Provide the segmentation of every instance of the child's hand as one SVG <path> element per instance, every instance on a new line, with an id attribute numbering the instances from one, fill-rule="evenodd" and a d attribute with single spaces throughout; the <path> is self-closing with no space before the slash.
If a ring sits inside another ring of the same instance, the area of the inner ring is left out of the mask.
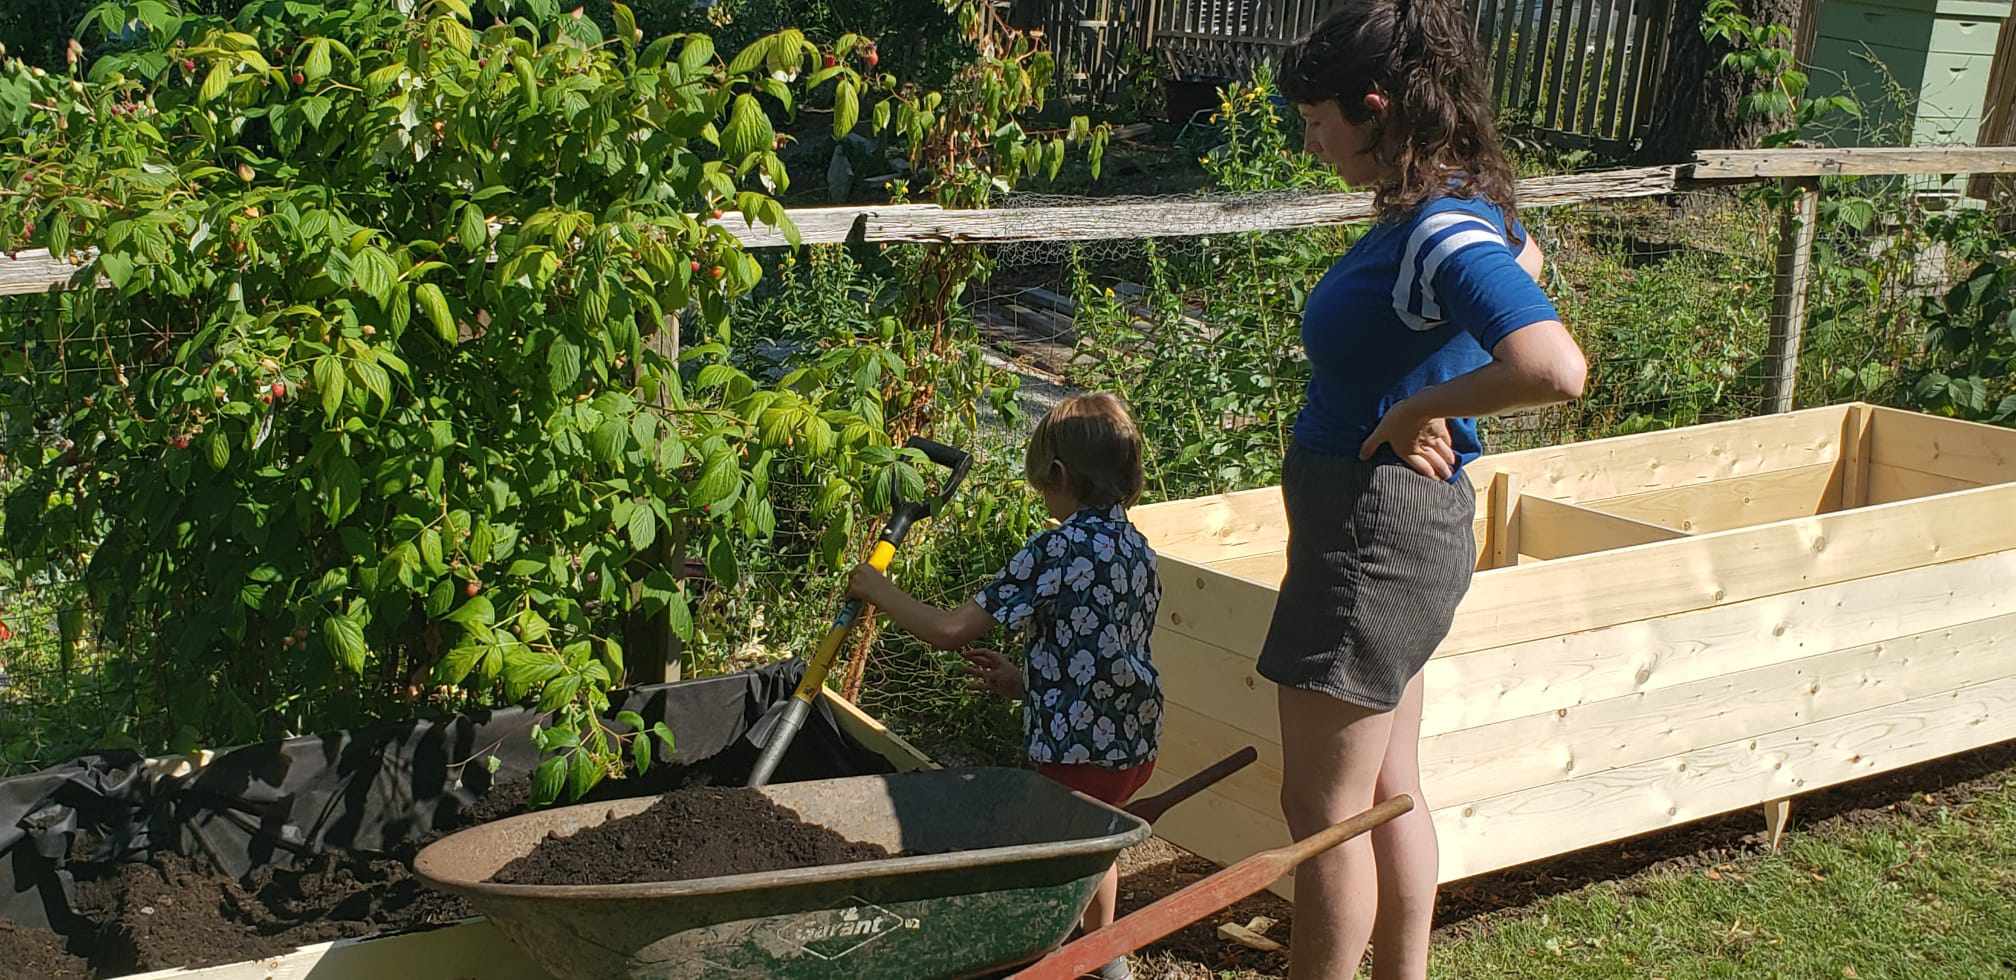
<path id="1" fill-rule="evenodd" d="M 877 604 L 877 599 L 884 594 L 890 586 L 886 575 L 864 561 L 855 567 L 849 577 L 847 589 L 849 595 L 871 604 Z"/>
<path id="2" fill-rule="evenodd" d="M 975 689 L 1010 699 L 1020 699 L 1025 693 L 1024 677 L 1020 667 L 998 652 L 982 649 L 969 649 L 962 653 L 968 664 L 967 671 Z"/>

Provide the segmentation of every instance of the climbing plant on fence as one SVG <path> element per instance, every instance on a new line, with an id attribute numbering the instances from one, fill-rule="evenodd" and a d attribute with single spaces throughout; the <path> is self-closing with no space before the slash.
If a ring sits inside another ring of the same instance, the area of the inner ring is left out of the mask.
<path id="1" fill-rule="evenodd" d="M 622 675 L 625 619 L 657 612 L 684 636 L 708 625 L 683 570 L 692 558 L 723 586 L 737 582 L 737 543 L 774 533 L 773 475 L 819 486 L 813 517 L 833 524 L 825 559 L 837 561 L 854 510 L 881 510 L 893 488 L 921 489 L 917 468 L 884 437 L 879 385 L 901 363 L 877 346 L 836 347 L 761 384 L 730 363 L 731 301 L 757 283 L 761 268 L 713 218 L 785 225 L 772 118 L 815 87 L 850 105 L 870 91 L 856 37 L 822 49 L 790 29 L 728 53 L 697 33 L 643 43 L 620 4 L 613 37 L 549 0 L 486 1 L 486 27 L 462 0 L 309 4 L 266 0 L 230 19 L 174 16 L 159 2 L 101 4 L 86 27 L 129 39 L 79 79 L 6 64 L 0 84 L 0 251 L 45 246 L 111 288 L 71 290 L 0 347 L 0 370 L 37 411 L 8 415 L 6 439 L 24 481 L 6 497 L 0 573 L 20 577 L 62 568 L 84 580 L 105 631 L 141 637 L 113 668 L 137 678 L 122 715 L 135 743 L 219 743 L 335 727 L 496 692 L 555 712 L 534 794 L 576 796 L 649 747 L 601 718 Z"/>

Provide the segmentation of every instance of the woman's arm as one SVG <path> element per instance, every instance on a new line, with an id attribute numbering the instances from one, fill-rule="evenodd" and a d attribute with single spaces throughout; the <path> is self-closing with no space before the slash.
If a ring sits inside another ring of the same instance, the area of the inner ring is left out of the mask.
<path id="1" fill-rule="evenodd" d="M 940 650 L 951 650 L 966 646 L 984 636 L 995 624 L 995 620 L 972 599 L 952 610 L 941 609 L 917 600 L 890 583 L 886 576 L 865 563 L 857 566 L 850 578 L 849 593 L 878 608 L 899 627 Z"/>
<path id="2" fill-rule="evenodd" d="M 1382 444 L 1391 444 L 1397 454 L 1418 472 L 1446 480 L 1454 473 L 1455 457 L 1443 418 L 1487 416 L 1513 409 L 1554 404 L 1580 398 L 1586 379 L 1586 360 L 1580 348 L 1561 322 L 1550 320 L 1521 327 L 1505 337 L 1492 352 L 1492 362 L 1476 370 L 1423 390 L 1391 407 L 1361 448 L 1361 457 L 1369 459 Z"/>

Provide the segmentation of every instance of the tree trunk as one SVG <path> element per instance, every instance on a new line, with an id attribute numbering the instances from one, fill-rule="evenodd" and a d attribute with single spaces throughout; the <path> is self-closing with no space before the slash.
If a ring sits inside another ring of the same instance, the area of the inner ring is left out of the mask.
<path id="1" fill-rule="evenodd" d="M 1667 55 L 1647 134 L 1636 157 L 1644 164 L 1683 163 L 1699 149 L 1754 148 L 1764 137 L 1786 125 L 1785 119 L 1749 117 L 1740 111 L 1740 103 L 1763 79 L 1722 68 L 1722 61 L 1732 48 L 1724 41 L 1709 41 L 1700 30 L 1707 0 L 1675 0 L 1667 40 Z M 1739 0 L 1745 14 L 1759 24 L 1774 23 L 1793 25 L 1796 34 L 1805 4 L 1800 0 Z"/>

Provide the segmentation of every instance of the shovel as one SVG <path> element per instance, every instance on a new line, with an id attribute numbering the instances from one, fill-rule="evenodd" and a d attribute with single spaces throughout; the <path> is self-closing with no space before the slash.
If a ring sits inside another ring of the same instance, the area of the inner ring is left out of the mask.
<path id="1" fill-rule="evenodd" d="M 835 663 L 840 648 L 865 605 L 857 598 L 848 598 L 823 637 L 792 697 L 771 709 L 751 730 L 749 738 L 761 751 L 746 786 L 764 787 L 811 711 L 812 704 Z M 905 446 L 922 452 L 931 462 L 951 470 L 937 496 L 920 502 L 897 500 L 867 563 L 878 571 L 886 572 L 898 548 L 913 525 L 937 514 L 954 495 L 970 467 L 971 457 L 967 452 L 913 436 Z"/>

